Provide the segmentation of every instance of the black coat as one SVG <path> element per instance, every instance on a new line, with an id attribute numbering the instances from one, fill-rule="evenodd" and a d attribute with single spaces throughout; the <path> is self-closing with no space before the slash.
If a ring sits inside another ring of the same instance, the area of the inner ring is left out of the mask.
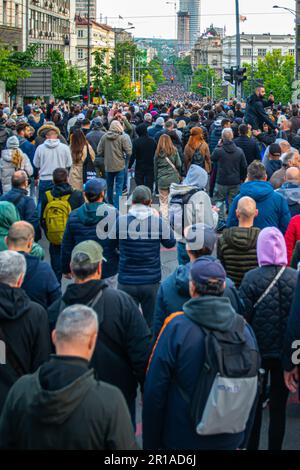
<path id="1" fill-rule="evenodd" d="M 95 351 L 91 363 L 95 370 L 97 379 L 102 380 L 118 387 L 123 393 L 128 404 L 132 404 L 136 394 L 138 384 L 143 385 L 146 370 L 150 351 L 151 335 L 146 323 L 137 306 L 130 296 L 123 292 L 110 288 L 102 281 L 91 281 L 84 284 L 73 284 L 68 287 L 61 301 L 56 301 L 48 311 L 51 331 L 54 327 L 59 313 L 67 306 L 78 304 L 86 305 L 95 298 L 99 291 L 102 290 L 102 296 L 95 306 L 93 307 L 98 316 L 99 326 L 99 333 Z"/>
<path id="2" fill-rule="evenodd" d="M 227 186 L 238 185 L 246 178 L 247 172 L 247 162 L 243 150 L 239 148 L 231 141 L 225 141 L 220 147 L 216 147 L 211 157 L 213 163 L 217 164 L 217 172 L 216 181 L 218 184 Z"/>
<path id="3" fill-rule="evenodd" d="M 243 150 L 247 161 L 248 166 L 249 165 L 255 160 L 261 160 L 259 144 L 255 138 L 250 138 L 247 136 L 240 136 L 235 139 L 234 138 L 234 143 L 240 148 Z"/>
<path id="4" fill-rule="evenodd" d="M 96 381 L 93 376 L 93 371 L 88 371 L 88 363 L 80 358 L 59 356 L 55 356 L 34 374 L 25 376 L 15 384 L 10 393 L 0 420 L 0 447 L 7 449 L 30 450 L 119 450 L 133 450 L 137 449 L 129 413 L 124 399 L 120 391 L 116 388 L 104 383 Z"/>
<path id="5" fill-rule="evenodd" d="M 275 123 L 273 123 L 267 114 L 264 108 L 270 106 L 271 106 L 272 102 L 267 102 L 258 97 L 255 93 L 248 98 L 247 102 L 247 106 L 245 112 L 245 123 L 251 125 L 253 129 L 257 130 L 259 129 L 263 130 L 263 124 L 265 123 L 273 129 L 277 127 Z"/>
<path id="6" fill-rule="evenodd" d="M 273 358 L 280 359 L 283 349 L 284 342 L 289 314 L 297 282 L 297 271 L 288 267 L 279 280 L 269 293 L 255 309 L 252 308 L 274 279 L 281 268 L 277 266 L 268 265 L 253 270 L 247 273 L 244 278 L 240 288 L 240 296 L 245 305 L 245 317 L 252 327 L 256 335 L 260 352 L 263 358 Z"/>
<path id="7" fill-rule="evenodd" d="M 146 173 L 153 173 L 154 169 L 154 157 L 157 145 L 156 141 L 152 138 L 146 135 L 147 136 L 142 136 L 137 139 L 133 141 L 133 149 L 129 164 L 129 170 L 133 165 L 136 161 L 136 171 Z"/>
<path id="8" fill-rule="evenodd" d="M 1 369 L 0 380 L 0 413 L 10 388 L 22 374 L 33 373 L 44 362 L 48 359 L 50 351 L 50 345 L 47 313 L 43 307 L 36 303 L 31 301 L 23 289 L 13 288 L 0 283 L 0 326 L 4 334 L 5 339 L 5 343 L 9 345 L 16 359 L 20 372 L 16 372 L 15 368 L 11 362 L 8 348 L 6 346 L 6 365 L 0 365 Z"/>

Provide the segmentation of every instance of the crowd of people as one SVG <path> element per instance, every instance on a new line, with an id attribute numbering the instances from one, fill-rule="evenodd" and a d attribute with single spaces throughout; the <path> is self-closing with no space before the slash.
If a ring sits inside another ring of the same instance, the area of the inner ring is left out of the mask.
<path id="1" fill-rule="evenodd" d="M 21 106 L 0 105 L 0 345 L 5 347 L 5 360 L 0 361 L 0 448 L 21 449 L 101 449 L 138 450 L 135 434 L 137 398 L 142 395 L 143 448 L 157 450 L 214 450 L 259 449 L 263 407 L 269 405 L 270 417 L 267 448 L 280 451 L 284 443 L 287 398 L 298 389 L 298 366 L 294 359 L 295 341 L 300 340 L 299 298 L 300 226 L 300 107 L 276 105 L 273 94 L 265 101 L 265 88 L 259 86 L 245 104 L 234 100 L 207 103 L 195 100 L 176 83 L 162 86 L 152 100 L 129 103 L 109 103 L 101 106 L 55 102 Z M 176 250 L 178 267 L 162 280 L 161 249 Z"/>

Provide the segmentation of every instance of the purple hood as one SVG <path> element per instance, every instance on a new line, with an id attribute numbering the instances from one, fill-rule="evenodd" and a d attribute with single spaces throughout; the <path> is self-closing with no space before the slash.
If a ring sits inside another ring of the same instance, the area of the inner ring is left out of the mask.
<path id="1" fill-rule="evenodd" d="M 288 264 L 287 257 L 287 251 L 285 242 L 284 238 L 282 234 L 277 228 L 273 227 L 269 227 L 262 230 L 258 236 L 257 247 L 257 254 L 259 266 L 272 265 L 281 266 L 285 266 Z"/>

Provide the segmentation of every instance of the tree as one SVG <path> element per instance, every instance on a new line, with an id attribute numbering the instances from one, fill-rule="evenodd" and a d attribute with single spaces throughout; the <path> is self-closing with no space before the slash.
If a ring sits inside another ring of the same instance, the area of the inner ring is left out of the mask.
<path id="1" fill-rule="evenodd" d="M 222 96 L 222 82 L 219 76 L 214 69 L 208 66 L 199 65 L 196 69 L 194 73 L 192 78 L 191 91 L 202 96 L 212 95 L 212 82 L 214 85 L 214 89 L 213 91 L 215 99 L 220 99 Z"/>
<path id="2" fill-rule="evenodd" d="M 21 65 L 15 61 L 11 60 L 12 56 L 12 52 L 8 50 L 4 49 L 0 49 L 0 80 L 5 82 L 7 91 L 12 93 L 16 93 L 17 80 L 26 78 L 30 76 L 30 73 L 27 71 L 22 69 Z"/>
<path id="3" fill-rule="evenodd" d="M 191 77 L 193 73 L 192 69 L 191 60 L 191 56 L 189 55 L 182 58 L 175 58 L 177 59 L 172 58 L 176 70 L 176 74 L 178 78 L 181 83 L 186 83 L 187 77 Z"/>
<path id="4" fill-rule="evenodd" d="M 294 56 L 288 55 L 283 56 L 280 51 L 274 50 L 270 52 L 263 58 L 259 58 L 257 65 L 253 67 L 254 86 L 259 84 L 258 80 L 262 81 L 266 89 L 267 94 L 272 91 L 274 94 L 276 101 L 286 104 L 292 100 L 292 84 L 294 80 L 295 62 Z M 250 64 L 244 64 L 247 68 L 247 74 L 248 80 L 244 85 L 244 95 L 247 96 L 254 90 L 251 90 L 251 73 L 252 69 Z"/>
<path id="5" fill-rule="evenodd" d="M 94 65 L 91 69 L 91 78 L 94 90 L 97 90 L 96 94 L 99 96 L 102 95 L 108 96 L 108 91 L 110 87 L 110 78 L 109 67 L 106 65 L 105 60 L 108 50 L 106 49 L 102 49 L 91 54 L 94 56 Z"/>
<path id="6" fill-rule="evenodd" d="M 159 57 L 156 57 L 150 61 L 148 65 L 148 69 L 149 75 L 151 75 L 156 86 L 164 82 L 166 80 L 165 79 L 162 67 L 162 62 L 157 58 Z"/>

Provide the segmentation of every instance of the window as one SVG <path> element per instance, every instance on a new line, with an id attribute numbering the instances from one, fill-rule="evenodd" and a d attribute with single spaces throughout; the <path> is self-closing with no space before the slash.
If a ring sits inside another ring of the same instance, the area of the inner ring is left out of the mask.
<path id="1" fill-rule="evenodd" d="M 261 57 L 265 57 L 267 52 L 267 49 L 264 49 L 258 48 L 258 56 Z"/>
<path id="2" fill-rule="evenodd" d="M 84 30 L 78 30 L 77 35 L 78 38 L 83 38 L 84 36 Z"/>
<path id="3" fill-rule="evenodd" d="M 252 53 L 252 49 L 250 48 L 243 48 L 243 56 L 247 57 L 251 57 Z"/>
<path id="4" fill-rule="evenodd" d="M 19 25 L 19 6 L 17 3 L 15 6 L 15 27 L 17 27 L 18 29 Z"/>
<path id="5" fill-rule="evenodd" d="M 289 49 L 288 52 L 289 55 L 294 55 L 295 54 L 295 50 L 293 49 Z"/>
<path id="6" fill-rule="evenodd" d="M 83 59 L 84 54 L 83 52 L 83 48 L 78 48 L 77 53 L 77 58 L 79 59 Z"/>
<path id="7" fill-rule="evenodd" d="M 3 1 L 3 21 L 2 19 L 3 24 L 7 24 L 7 1 Z"/>

